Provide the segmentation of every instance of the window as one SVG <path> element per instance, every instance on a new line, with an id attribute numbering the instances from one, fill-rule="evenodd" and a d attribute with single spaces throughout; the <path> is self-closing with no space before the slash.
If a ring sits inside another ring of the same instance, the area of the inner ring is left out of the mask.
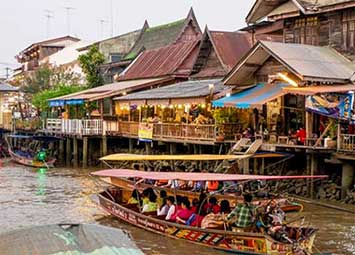
<path id="1" fill-rule="evenodd" d="M 112 102 L 110 98 L 105 98 L 103 102 L 103 114 L 106 115 L 112 115 Z"/>
<path id="2" fill-rule="evenodd" d="M 121 61 L 122 57 L 122 55 L 117 53 L 111 53 L 110 56 L 110 61 L 111 63 L 116 62 L 117 62 Z"/>
<path id="3" fill-rule="evenodd" d="M 297 19 L 294 24 L 294 38 L 295 36 L 294 43 L 296 43 L 314 45 L 318 45 L 319 24 L 318 17 L 309 17 L 311 18 L 307 18 Z"/>
<path id="4" fill-rule="evenodd" d="M 348 50 L 353 49 L 355 48 L 355 11 L 351 10 L 353 11 L 350 11 L 344 12 L 343 17 L 342 24 L 343 22 L 343 46 L 344 50 Z"/>

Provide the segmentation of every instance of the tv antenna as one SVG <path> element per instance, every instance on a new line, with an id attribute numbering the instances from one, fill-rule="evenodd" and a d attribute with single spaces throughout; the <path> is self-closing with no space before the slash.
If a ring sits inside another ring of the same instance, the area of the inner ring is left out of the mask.
<path id="1" fill-rule="evenodd" d="M 50 36 L 50 21 L 53 17 L 54 19 L 54 12 L 50 10 L 47 9 L 43 11 L 45 11 L 45 16 L 47 20 L 46 27 L 46 35 L 48 39 Z"/>
<path id="2" fill-rule="evenodd" d="M 66 19 L 67 25 L 67 34 L 70 35 L 71 31 L 71 11 L 75 10 L 75 8 L 68 6 L 64 7 L 64 8 L 66 11 L 66 17 L 67 21 Z"/>
<path id="3" fill-rule="evenodd" d="M 107 25 L 108 21 L 105 19 L 100 19 L 99 22 L 99 34 L 100 38 L 103 38 L 104 36 L 104 27 L 106 23 Z"/>

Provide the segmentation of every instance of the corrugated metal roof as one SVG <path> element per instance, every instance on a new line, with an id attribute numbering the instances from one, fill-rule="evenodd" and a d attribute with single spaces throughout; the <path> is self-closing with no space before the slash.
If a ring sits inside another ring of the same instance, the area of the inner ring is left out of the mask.
<path id="1" fill-rule="evenodd" d="M 355 66 L 352 62 L 330 47 L 323 47 L 299 44 L 287 44 L 275 42 L 263 41 L 260 43 L 274 56 L 285 63 L 303 77 L 329 79 L 350 80 L 355 72 Z"/>
<path id="2" fill-rule="evenodd" d="M 214 88 L 213 93 L 216 94 L 221 92 L 226 89 L 220 79 L 213 79 L 209 80 L 202 80 L 190 81 L 182 82 L 171 85 L 149 90 L 133 93 L 126 96 L 116 98 L 114 99 L 120 101 L 139 100 L 162 99 L 194 98 L 201 97 L 205 97 L 211 94 L 210 88 L 210 84 L 214 84 Z"/>
<path id="3" fill-rule="evenodd" d="M 302 95 L 310 95 L 326 93 L 338 92 L 339 93 L 343 92 L 355 91 L 355 84 L 346 84 L 348 85 L 326 86 L 317 86 L 297 87 L 290 87 L 292 86 L 282 89 L 287 93 Z"/>
<path id="4" fill-rule="evenodd" d="M 91 101 L 109 97 L 118 95 L 118 94 L 131 92 L 151 86 L 161 82 L 164 82 L 172 78 L 153 78 L 151 79 L 132 80 L 126 81 L 122 81 L 94 88 L 63 96 L 51 99 L 48 101 L 65 100 L 82 99 Z"/>
<path id="5" fill-rule="evenodd" d="M 354 0 L 316 0 L 318 1 L 312 0 L 294 0 L 297 1 L 300 5 L 301 3 L 302 7 L 306 9 L 309 8 L 325 7 L 333 5 L 341 4 L 346 3 L 354 2 Z"/>
<path id="6" fill-rule="evenodd" d="M 236 63 L 251 49 L 253 45 L 252 40 L 250 33 L 244 32 L 230 32 L 214 31 L 210 31 L 212 42 L 221 61 L 223 65 L 227 67 L 228 71 L 233 68 Z"/>
<path id="7" fill-rule="evenodd" d="M 18 88 L 15 87 L 11 85 L 6 83 L 0 82 L 0 92 L 14 92 L 18 91 Z"/>
<path id="8" fill-rule="evenodd" d="M 183 65 L 183 62 L 189 58 L 191 59 L 197 55 L 197 51 L 195 49 L 197 48 L 199 41 L 191 41 L 187 42 L 174 44 L 157 49 L 145 51 L 126 69 L 120 78 L 122 80 L 135 79 L 157 77 L 165 76 L 170 75 L 175 75 L 183 76 L 187 77 L 190 73 L 192 68 L 193 62 L 186 66 Z M 182 70 L 178 70 L 180 66 L 184 66 Z M 195 56 L 190 56 L 193 54 Z"/>
<path id="9" fill-rule="evenodd" d="M 295 75 L 302 81 L 307 81 L 341 83 L 350 83 L 353 81 L 355 72 L 355 65 L 335 50 L 329 47 L 324 47 L 299 44 L 289 44 L 265 41 L 260 41 L 235 67 L 233 71 L 225 78 L 225 84 L 232 85 L 241 85 L 250 84 L 250 79 L 253 75 L 267 60 L 271 56 L 283 65 L 287 70 Z"/>

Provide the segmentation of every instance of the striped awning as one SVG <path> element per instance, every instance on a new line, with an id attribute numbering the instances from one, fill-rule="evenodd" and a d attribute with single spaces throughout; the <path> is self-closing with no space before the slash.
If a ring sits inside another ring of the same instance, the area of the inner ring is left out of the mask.
<path id="1" fill-rule="evenodd" d="M 235 107 L 243 109 L 256 108 L 260 107 L 266 103 L 275 99 L 285 94 L 283 88 L 291 86 L 287 84 L 283 84 L 279 83 L 280 84 L 258 84 L 251 88 L 245 90 L 233 95 L 224 97 L 218 100 L 213 101 L 213 107 Z"/>

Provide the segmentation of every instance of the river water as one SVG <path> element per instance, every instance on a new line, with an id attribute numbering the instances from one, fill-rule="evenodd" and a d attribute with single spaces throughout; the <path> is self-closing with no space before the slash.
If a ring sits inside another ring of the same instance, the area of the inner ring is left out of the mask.
<path id="1" fill-rule="evenodd" d="M 183 255 L 226 254 L 214 250 L 167 238 L 125 224 L 102 212 L 91 200 L 91 196 L 100 189 L 88 175 L 89 172 L 81 169 L 34 169 L 22 167 L 8 162 L 0 162 L 0 233 L 29 226 L 62 223 L 96 223 L 121 228 L 129 231 L 139 247 L 148 255 Z M 315 245 L 318 250 L 335 254 L 355 254 L 355 215 L 321 207 L 307 205 L 304 214 L 311 224 L 319 229 Z"/>

